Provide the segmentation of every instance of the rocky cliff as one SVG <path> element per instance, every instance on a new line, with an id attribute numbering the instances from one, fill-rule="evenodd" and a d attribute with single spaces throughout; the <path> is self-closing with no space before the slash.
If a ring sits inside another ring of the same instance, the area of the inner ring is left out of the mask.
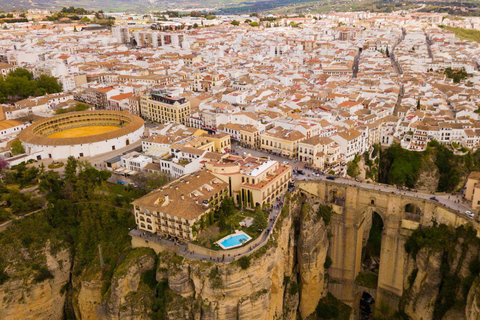
<path id="1" fill-rule="evenodd" d="M 317 212 L 319 203 L 299 195 L 291 199 L 281 215 L 268 243 L 250 256 L 247 263 L 234 262 L 226 264 L 203 261 L 189 260 L 170 252 L 166 252 L 156 255 L 153 250 L 145 248 L 133 249 L 120 259 L 112 275 L 105 274 L 101 267 L 83 270 L 78 274 L 71 274 L 72 265 L 68 251 L 64 250 L 52 256 L 47 249 L 43 250 L 52 277 L 36 284 L 33 279 L 10 279 L 0 287 L 1 319 L 38 319 L 63 319 L 65 309 L 73 310 L 67 318 L 86 319 L 160 319 L 165 316 L 169 319 L 213 320 L 242 319 L 296 319 L 299 314 L 302 319 L 313 313 L 320 299 L 326 295 L 327 279 L 324 267 L 329 245 L 327 227 Z"/>
<path id="2" fill-rule="evenodd" d="M 63 310 L 65 302 L 65 286 L 68 282 L 70 277 L 71 261 L 69 250 L 64 249 L 54 253 L 51 249 L 49 243 L 38 251 L 36 254 L 37 263 L 32 270 L 26 270 L 24 265 L 20 263 L 13 264 L 9 267 L 8 274 L 10 275 L 9 279 L 0 286 L 0 319 L 6 320 L 29 319 L 46 319 L 59 320 L 63 318 Z M 23 250 L 23 255 L 28 259 L 28 253 Z"/>
<path id="3" fill-rule="evenodd" d="M 73 302 L 76 319 L 148 319 L 160 313 L 166 314 L 168 319 L 217 320 L 258 319 L 296 319 L 299 313 L 303 318 L 313 313 L 319 301 L 326 293 L 326 279 L 324 267 L 328 249 L 328 233 L 324 222 L 316 212 L 318 205 L 312 200 L 297 195 L 290 202 L 288 208 L 281 216 L 269 242 L 249 257 L 249 265 L 242 268 L 238 262 L 226 264 L 185 259 L 173 253 L 163 252 L 156 258 L 152 251 L 147 249 L 136 249 L 130 253 L 115 271 L 110 286 L 106 291 L 101 272 L 85 278 L 79 277 L 74 280 L 75 292 Z M 148 275 L 155 269 L 155 279 L 148 280 Z"/>
<path id="4" fill-rule="evenodd" d="M 207 261 L 189 260 L 168 251 L 157 254 L 151 249 L 145 248 L 127 250 L 114 264 L 113 272 L 109 274 L 100 266 L 72 273 L 72 257 L 67 249 L 51 250 L 48 243 L 37 252 L 36 259 L 43 261 L 33 272 L 28 272 L 13 264 L 7 272 L 10 277 L 0 285 L 0 319 L 98 319 L 102 320 L 145 319 L 231 320 L 254 319 L 285 320 L 312 319 L 320 300 L 324 302 L 324 310 L 328 310 L 328 280 L 329 220 L 327 207 L 317 199 L 296 194 L 286 205 L 268 243 L 241 262 L 237 261 L 226 264 Z M 479 319 L 480 315 L 480 243 L 471 229 L 440 226 L 416 230 L 407 241 L 405 262 L 404 295 L 397 311 L 415 320 L 444 319 Z M 30 255 L 26 250 L 24 256 Z"/>

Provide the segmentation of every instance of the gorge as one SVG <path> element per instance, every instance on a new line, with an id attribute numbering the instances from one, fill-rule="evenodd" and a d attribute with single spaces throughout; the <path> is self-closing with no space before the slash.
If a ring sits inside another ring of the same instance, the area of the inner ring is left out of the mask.
<path id="1" fill-rule="evenodd" d="M 364 189 L 331 181 L 300 181 L 296 191 L 288 195 L 272 236 L 267 244 L 246 258 L 229 263 L 190 260 L 167 250 L 157 253 L 148 247 L 131 249 L 116 261 L 111 275 L 107 276 L 101 268 L 94 267 L 72 272 L 72 266 L 76 263 L 71 251 L 63 246 L 53 249 L 49 243 L 39 244 L 38 255 L 46 261 L 47 274 L 43 279 L 28 273 L 16 277 L 14 273 L 19 271 L 12 266 L 8 278 L 0 282 L 0 319 L 255 319 L 360 319 L 366 308 L 360 306 L 366 295 L 372 299 L 371 307 L 376 319 L 477 319 L 480 315 L 479 242 L 476 236 L 478 225 L 434 201 L 394 194 L 378 190 Z M 379 255 L 368 249 L 374 236 L 380 239 Z"/>

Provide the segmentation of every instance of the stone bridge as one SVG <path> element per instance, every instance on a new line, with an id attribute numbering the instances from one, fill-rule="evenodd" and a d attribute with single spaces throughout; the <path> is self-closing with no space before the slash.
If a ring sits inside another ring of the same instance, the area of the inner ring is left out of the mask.
<path id="1" fill-rule="evenodd" d="M 357 304 L 353 297 L 358 296 L 358 288 L 355 284 L 355 279 L 362 267 L 362 253 L 363 245 L 368 237 L 373 212 L 377 212 L 383 221 L 383 226 L 378 281 L 375 298 L 377 308 L 382 303 L 386 303 L 396 310 L 403 293 L 404 280 L 407 276 L 404 270 L 407 258 L 404 245 L 411 233 L 420 226 L 432 226 L 434 222 L 447 224 L 456 227 L 470 222 L 478 232 L 479 228 L 478 223 L 467 220 L 466 216 L 435 201 L 429 199 L 429 195 L 418 196 L 404 195 L 392 188 L 385 188 L 381 190 L 351 185 L 336 181 L 322 180 L 313 181 L 297 181 L 298 186 L 305 194 L 317 197 L 324 203 L 331 205 L 336 214 L 332 216 L 331 229 L 332 236 L 330 242 L 329 255 L 333 262 L 329 270 L 329 291 L 351 307 Z"/>

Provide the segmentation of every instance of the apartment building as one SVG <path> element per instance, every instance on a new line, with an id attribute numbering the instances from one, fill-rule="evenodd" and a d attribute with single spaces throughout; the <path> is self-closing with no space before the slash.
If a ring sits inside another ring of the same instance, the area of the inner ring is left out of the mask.
<path id="1" fill-rule="evenodd" d="M 276 127 L 260 135 L 261 143 L 261 149 L 267 151 L 278 154 L 291 159 L 298 157 L 298 146 L 301 141 L 305 139 L 305 135 L 298 131 L 294 130 L 288 130 L 281 127 Z"/>
<path id="2" fill-rule="evenodd" d="M 334 141 L 336 141 L 340 147 L 340 152 L 344 155 L 343 159 L 347 162 L 353 160 L 356 154 L 361 154 L 365 151 L 363 148 L 364 144 L 362 140 L 362 133 L 354 129 L 350 129 L 340 132 L 336 135 L 331 137 Z"/>
<path id="3" fill-rule="evenodd" d="M 151 91 L 149 95 L 142 95 L 140 102 L 140 108 L 142 116 L 150 120 L 162 123 L 171 122 L 180 123 L 186 125 L 189 123 L 189 117 L 191 108 L 190 103 L 185 97 L 170 97 L 166 91 Z"/>
<path id="4" fill-rule="evenodd" d="M 316 168 L 323 170 L 327 166 L 334 165 L 339 161 L 340 157 L 340 147 L 335 141 L 330 138 L 326 137 L 320 137 L 316 136 L 305 140 L 299 143 L 299 147 L 298 156 L 299 161 L 307 163 Z"/>
<path id="5" fill-rule="evenodd" d="M 221 158 L 222 159 L 209 161 L 204 165 L 209 171 L 226 183 L 228 183 L 228 193 L 234 200 L 237 205 L 248 208 L 254 208 L 257 206 L 264 206 L 274 202 L 279 197 L 288 189 L 288 183 L 292 177 L 292 171 L 291 166 L 279 163 L 273 160 L 256 157 L 249 155 L 244 158 L 239 156 L 229 155 Z"/>
<path id="6" fill-rule="evenodd" d="M 206 171 L 200 171 L 174 181 L 165 187 L 155 190 L 133 202 L 135 219 L 138 229 L 146 231 L 170 238 L 190 241 L 195 240 L 200 229 L 200 222 L 211 210 L 215 210 L 221 202 L 228 194 L 228 184 L 224 182 L 213 174 Z"/>
<path id="7" fill-rule="evenodd" d="M 223 124 L 219 126 L 219 130 L 228 134 L 234 139 L 239 142 L 241 146 L 249 148 L 254 149 L 260 148 L 260 132 L 258 128 L 252 125 L 246 124 L 248 125 L 241 125 L 232 123 L 228 123 L 224 125 Z"/>

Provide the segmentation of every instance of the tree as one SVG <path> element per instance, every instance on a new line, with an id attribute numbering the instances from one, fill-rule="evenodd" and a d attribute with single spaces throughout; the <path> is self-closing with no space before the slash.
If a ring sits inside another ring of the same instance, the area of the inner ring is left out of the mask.
<path id="1" fill-rule="evenodd" d="M 258 27 L 259 26 L 258 22 L 251 22 L 250 25 L 252 27 Z"/>
<path id="2" fill-rule="evenodd" d="M 419 98 L 417 101 L 416 109 L 419 110 L 420 110 L 421 107 L 420 100 Z"/>
<path id="3" fill-rule="evenodd" d="M 234 20 L 230 23 L 232 24 L 230 25 L 239 26 L 240 22 L 236 20 Z"/>
<path id="4" fill-rule="evenodd" d="M 56 78 L 52 76 L 41 75 L 38 79 L 37 82 L 39 88 L 44 89 L 46 93 L 50 94 L 55 93 L 62 91 L 62 84 L 58 82 Z"/>
<path id="5" fill-rule="evenodd" d="M 194 23 L 193 28 L 197 28 L 200 26 L 196 23 Z"/>
<path id="6" fill-rule="evenodd" d="M 9 73 L 8 76 L 13 77 L 24 77 L 28 79 L 28 80 L 32 80 L 33 78 L 33 73 L 25 69 L 21 68 L 17 68 Z"/>
<path id="7" fill-rule="evenodd" d="M 389 57 L 390 57 L 390 55 L 388 46 L 387 45 L 386 52 L 386 56 Z"/>
<path id="8" fill-rule="evenodd" d="M 12 143 L 11 150 L 12 155 L 16 156 L 17 155 L 24 154 L 25 152 L 25 150 L 20 140 L 16 140 Z"/>
<path id="9" fill-rule="evenodd" d="M 223 213 L 227 218 L 235 213 L 235 208 L 234 204 L 233 199 L 229 197 L 225 197 L 222 202 L 220 207 Z"/>
<path id="10" fill-rule="evenodd" d="M 255 215 L 254 220 L 252 224 L 252 228 L 257 231 L 259 230 L 263 230 L 267 227 L 268 223 L 267 219 L 268 220 L 266 212 L 261 208 L 258 205 L 255 209 Z"/>
<path id="11" fill-rule="evenodd" d="M 68 157 L 66 166 L 65 167 L 65 177 L 67 181 L 74 181 L 76 177 L 78 164 L 77 160 L 72 156 L 71 156 L 69 157 Z"/>

